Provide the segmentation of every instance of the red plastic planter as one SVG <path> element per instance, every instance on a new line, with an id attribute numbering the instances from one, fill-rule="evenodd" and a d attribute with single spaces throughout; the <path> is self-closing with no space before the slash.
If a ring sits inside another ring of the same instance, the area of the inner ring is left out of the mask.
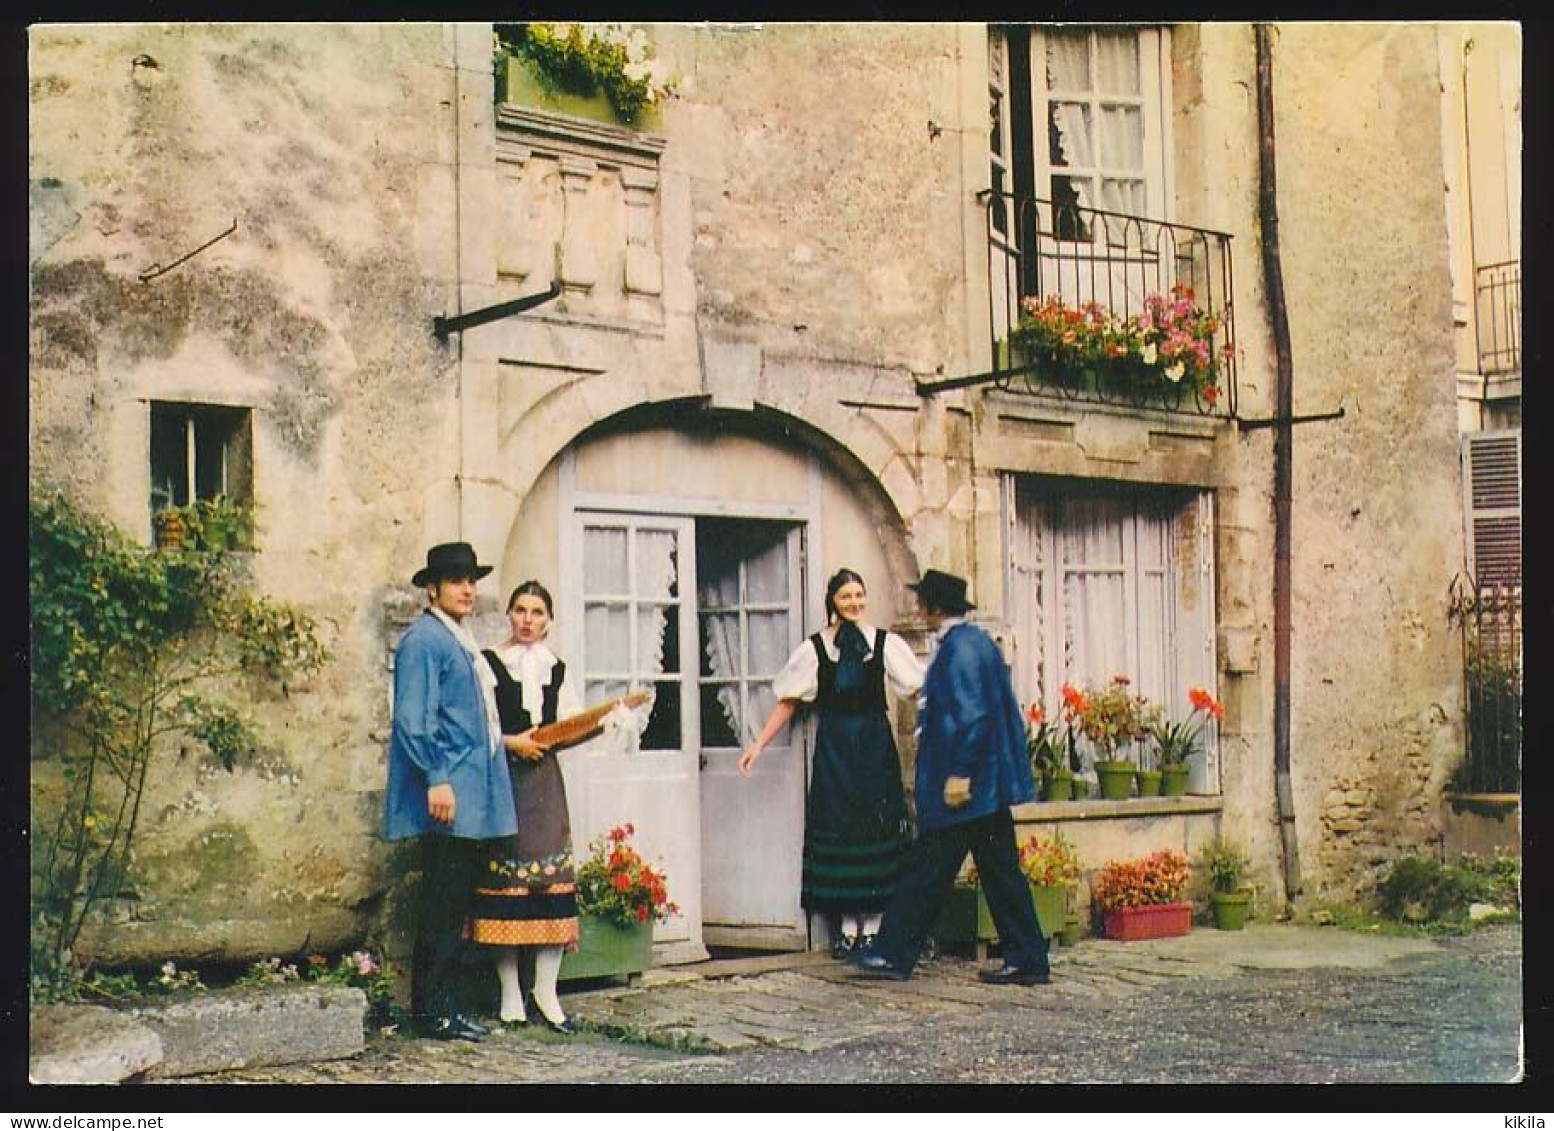
<path id="1" fill-rule="evenodd" d="M 1104 931 L 1106 938 L 1117 941 L 1133 941 L 1182 936 L 1190 932 L 1193 906 L 1188 901 L 1117 909 L 1104 916 Z"/>

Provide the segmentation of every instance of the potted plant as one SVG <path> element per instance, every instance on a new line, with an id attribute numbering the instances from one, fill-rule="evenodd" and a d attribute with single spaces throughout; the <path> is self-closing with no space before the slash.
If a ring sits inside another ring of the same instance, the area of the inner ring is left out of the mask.
<path id="1" fill-rule="evenodd" d="M 1118 745 L 1146 736 L 1149 705 L 1145 698 L 1129 691 L 1131 680 L 1118 674 L 1105 688 L 1078 690 L 1067 684 L 1063 684 L 1064 716 L 1097 750 L 1095 764 L 1102 797 L 1115 800 L 1129 798 L 1133 786 L 1136 768 L 1129 760 L 1117 758 Z"/>
<path id="2" fill-rule="evenodd" d="M 1033 902 L 1043 934 L 1050 939 L 1059 934 L 1064 926 L 1070 893 L 1080 879 L 1080 864 L 1074 848 L 1057 830 L 1047 839 L 1034 834 L 1019 850 L 1020 867 L 1031 886 Z"/>
<path id="3" fill-rule="evenodd" d="M 1162 791 L 1169 796 L 1185 795 L 1189 771 L 1187 762 L 1194 751 L 1199 737 L 1209 718 L 1219 721 L 1223 719 L 1225 709 L 1205 688 L 1191 688 L 1188 695 L 1192 710 L 1186 719 L 1179 722 L 1170 722 L 1157 715 L 1149 729 L 1164 776 Z"/>
<path id="4" fill-rule="evenodd" d="M 980 885 L 980 877 L 973 863 L 953 886 L 941 910 L 933 931 L 934 938 L 941 942 L 970 944 L 979 960 L 986 959 L 989 944 L 997 940 L 997 936 L 990 910 Z"/>
<path id="5" fill-rule="evenodd" d="M 222 493 L 208 499 L 200 500 L 195 506 L 195 542 L 200 549 L 217 553 L 241 549 L 247 545 L 251 524 L 251 508 Z"/>
<path id="6" fill-rule="evenodd" d="M 590 842 L 590 855 L 576 870 L 576 888 L 580 922 L 579 949 L 564 956 L 559 977 L 561 981 L 604 976 L 623 976 L 633 985 L 652 964 L 652 925 L 680 912 L 678 905 L 668 899 L 666 875 L 647 864 L 629 841 L 636 831 L 629 822 Z"/>
<path id="7" fill-rule="evenodd" d="M 187 545 L 189 534 L 188 514 L 184 508 L 169 506 L 156 512 L 153 517 L 153 523 L 156 549 L 161 550 L 181 550 Z"/>
<path id="8" fill-rule="evenodd" d="M 1208 883 L 1216 928 L 1223 930 L 1239 930 L 1243 928 L 1250 910 L 1252 894 L 1246 887 L 1245 879 L 1249 864 L 1248 858 L 1239 845 L 1220 834 L 1203 845 L 1198 854 L 1197 865 Z"/>
<path id="9" fill-rule="evenodd" d="M 1033 774 L 1041 784 L 1043 799 L 1050 801 L 1068 801 L 1074 796 L 1075 768 L 1070 765 L 1072 746 L 1071 728 L 1059 728 L 1045 718 L 1044 709 L 1034 702 L 1026 712 L 1028 726 L 1027 743 Z"/>
<path id="10" fill-rule="evenodd" d="M 1163 849 L 1147 856 L 1125 861 L 1109 861 L 1099 872 L 1092 888 L 1092 903 L 1102 914 L 1106 937 L 1120 942 L 1186 935 L 1191 929 L 1192 904 L 1183 900 L 1189 873 L 1188 859 L 1184 853 L 1171 849 Z"/>

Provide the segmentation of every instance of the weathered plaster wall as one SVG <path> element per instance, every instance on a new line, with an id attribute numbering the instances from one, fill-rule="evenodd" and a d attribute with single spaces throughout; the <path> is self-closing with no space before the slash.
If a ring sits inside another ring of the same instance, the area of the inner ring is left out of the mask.
<path id="1" fill-rule="evenodd" d="M 266 712 L 271 744 L 230 776 L 191 755 L 166 760 L 153 781 L 140 841 L 141 899 L 114 907 L 120 928 L 89 940 L 109 957 L 131 954 L 258 956 L 356 939 L 381 886 L 377 830 L 383 747 L 371 734 L 383 710 L 384 672 L 376 594 L 386 583 L 403 583 L 420 559 L 425 492 L 451 451 L 452 355 L 429 334 L 430 317 L 449 305 L 454 239 L 449 108 L 456 94 L 449 37 L 442 25 L 37 27 L 31 32 L 32 340 L 30 455 L 35 476 L 72 485 L 131 531 L 148 533 L 148 399 L 186 399 L 251 407 L 261 549 L 254 562 L 260 586 L 318 617 L 336 659 L 314 685 Z M 138 273 L 173 261 L 233 224 L 235 233 L 162 276 L 142 283 Z"/>
<path id="2" fill-rule="evenodd" d="M 1281 238 L 1293 341 L 1297 414 L 1347 409 L 1339 423 L 1297 426 L 1295 443 L 1293 756 L 1299 829 L 1309 890 L 1355 890 L 1399 852 L 1434 847 L 1440 832 L 1436 798 L 1461 748 L 1460 658 L 1447 619 L 1447 587 L 1462 562 L 1451 297 L 1439 119 L 1440 84 L 1434 30 L 1424 24 L 1344 25 L 1280 24 L 1274 45 Z"/>

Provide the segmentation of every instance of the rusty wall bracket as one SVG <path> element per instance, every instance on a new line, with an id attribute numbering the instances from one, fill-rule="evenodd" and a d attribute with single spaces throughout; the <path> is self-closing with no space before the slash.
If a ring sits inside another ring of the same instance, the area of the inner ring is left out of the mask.
<path id="1" fill-rule="evenodd" d="M 1334 420 L 1343 418 L 1346 414 L 1345 408 L 1341 406 L 1334 412 L 1301 416 L 1275 417 L 1251 419 L 1239 418 L 1240 427 L 1247 430 L 1274 427 L 1284 424 L 1301 424 Z"/>
<path id="2" fill-rule="evenodd" d="M 538 306 L 553 300 L 562 294 L 561 282 L 553 282 L 547 291 L 531 295 L 452 317 L 438 316 L 433 318 L 433 331 L 438 338 L 445 338 L 451 333 L 513 315 Z"/>

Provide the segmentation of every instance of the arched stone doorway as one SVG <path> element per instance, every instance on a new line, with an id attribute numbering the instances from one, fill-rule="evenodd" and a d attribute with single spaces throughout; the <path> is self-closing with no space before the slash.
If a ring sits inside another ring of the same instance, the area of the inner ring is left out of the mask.
<path id="1" fill-rule="evenodd" d="M 748 780 L 737 774 L 736 759 L 774 705 L 769 683 L 795 646 L 823 624 L 824 582 L 840 566 L 856 569 L 870 582 L 870 622 L 888 627 L 911 608 L 904 585 L 917 575 L 902 521 L 883 488 L 857 460 L 809 426 L 768 412 L 715 413 L 662 405 L 637 407 L 598 423 L 570 442 L 536 479 L 518 511 L 500 563 L 503 580 L 538 577 L 551 586 L 558 604 L 554 643 L 591 704 L 635 686 L 652 686 L 657 697 L 641 750 L 627 754 L 600 740 L 563 754 L 576 850 L 615 824 L 631 821 L 639 848 L 668 871 L 670 894 L 683 913 L 657 929 L 655 941 L 659 962 L 696 961 L 713 945 L 801 950 L 811 939 L 799 902 L 804 796 L 810 745 L 808 723 L 777 739 Z"/>

